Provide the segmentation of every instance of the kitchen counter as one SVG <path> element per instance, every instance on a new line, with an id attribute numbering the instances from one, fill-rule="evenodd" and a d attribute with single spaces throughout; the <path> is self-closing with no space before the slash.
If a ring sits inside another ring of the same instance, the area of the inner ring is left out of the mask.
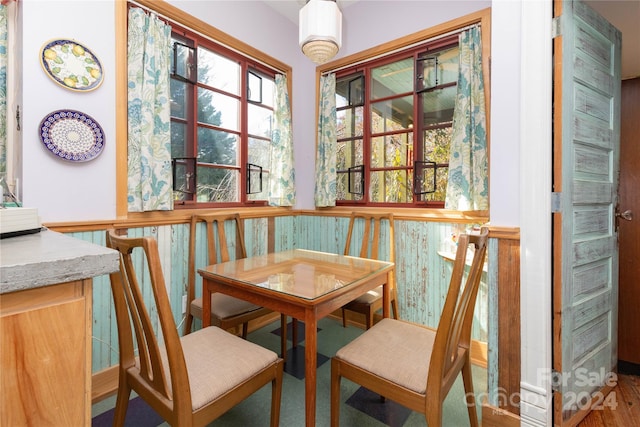
<path id="1" fill-rule="evenodd" d="M 0 240 L 0 294 L 46 286 L 108 274 L 118 269 L 118 253 L 111 249 L 45 229 L 39 233 L 16 237 L 7 238 Z"/>
<path id="2" fill-rule="evenodd" d="M 44 425 L 67 426 L 91 426 L 92 290 L 94 277 L 119 271 L 119 254 L 111 249 L 45 229 L 38 233 L 0 240 L 0 373 L 0 426 Z"/>

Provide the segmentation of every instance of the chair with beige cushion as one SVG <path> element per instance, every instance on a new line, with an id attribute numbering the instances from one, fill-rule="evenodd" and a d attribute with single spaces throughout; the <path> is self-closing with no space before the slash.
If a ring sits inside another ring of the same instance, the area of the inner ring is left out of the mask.
<path id="1" fill-rule="evenodd" d="M 466 400 L 471 426 L 478 427 L 475 399 L 473 392 L 470 352 L 470 341 L 475 303 L 487 249 L 488 231 L 484 226 L 479 235 L 460 235 L 449 287 L 437 330 L 395 319 L 385 318 L 350 343 L 340 349 L 332 359 L 331 372 L 331 427 L 339 426 L 340 392 L 340 378 L 346 378 L 378 394 L 413 410 L 424 414 L 429 427 L 441 427 L 443 403 L 458 374 L 462 372 Z M 469 246 L 473 248 L 473 258 L 469 271 L 465 273 L 466 258 Z"/>
<path id="2" fill-rule="evenodd" d="M 116 235 L 113 230 L 107 232 L 107 246 L 120 252 L 120 271 L 110 274 L 118 331 L 119 352 L 119 383 L 114 418 L 114 426 L 123 426 L 132 389 L 172 426 L 205 426 L 267 384 L 271 382 L 271 427 L 279 426 L 283 362 L 274 352 L 240 338 L 213 325 L 180 338 L 171 309 L 160 261 L 157 243 L 152 237 L 130 238 Z M 145 294 L 152 300 L 144 301 Z M 143 269 L 140 260 L 145 261 Z"/>
<path id="3" fill-rule="evenodd" d="M 383 222 L 388 223 L 389 249 L 389 257 L 385 261 L 395 262 L 394 222 L 392 213 L 358 212 L 351 213 L 344 252 L 344 255 L 350 255 L 351 246 L 357 244 L 354 230 L 359 223 L 363 226 L 362 238 L 359 243 L 360 247 L 357 256 L 364 258 L 379 259 L 380 235 Z M 383 287 L 381 286 L 342 306 L 343 327 L 347 327 L 347 320 L 346 311 L 361 313 L 365 316 L 365 325 L 367 330 L 374 324 L 374 314 L 382 308 Z M 398 311 L 397 294 L 394 271 L 392 272 L 390 285 L 391 305 L 394 318 L 399 319 Z"/>
<path id="4" fill-rule="evenodd" d="M 244 227 L 240 215 L 235 212 L 222 212 L 195 214 L 191 216 L 188 266 L 189 270 L 187 293 L 188 306 L 184 324 L 183 335 L 191 333 L 194 317 L 202 320 L 202 297 L 196 298 L 196 228 L 198 223 L 204 222 L 206 226 L 208 265 L 224 262 L 234 259 L 247 258 L 244 237 Z M 214 293 L 211 297 L 211 325 L 218 326 L 222 329 L 227 330 L 242 325 L 241 337 L 246 339 L 248 331 L 248 322 L 255 319 L 271 314 L 271 310 L 231 296 L 220 293 Z M 286 317 L 281 314 L 281 323 L 282 357 L 286 357 Z M 233 227 L 235 236 L 235 257 L 230 254 L 231 240 L 227 238 L 226 227 Z M 294 346 L 297 337 L 294 333 Z"/>

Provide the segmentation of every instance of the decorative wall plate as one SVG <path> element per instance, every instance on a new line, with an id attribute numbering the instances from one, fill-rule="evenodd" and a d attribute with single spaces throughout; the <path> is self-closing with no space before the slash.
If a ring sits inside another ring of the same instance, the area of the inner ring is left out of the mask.
<path id="1" fill-rule="evenodd" d="M 48 75 L 57 83 L 65 88 L 77 91 L 90 91 L 99 87 L 103 80 L 103 72 L 101 64 L 97 57 L 87 48 L 78 42 L 72 40 L 61 39 L 50 41 L 44 44 L 41 50 L 40 57 L 41 64 Z"/>
<path id="2" fill-rule="evenodd" d="M 85 162 L 93 159 L 101 153 L 104 147 L 104 133 L 99 124 L 90 116 L 81 112 L 72 110 L 59 110 L 51 113 L 42 120 L 39 128 L 40 138 L 45 147 L 54 155 L 65 160 L 75 162 Z"/>

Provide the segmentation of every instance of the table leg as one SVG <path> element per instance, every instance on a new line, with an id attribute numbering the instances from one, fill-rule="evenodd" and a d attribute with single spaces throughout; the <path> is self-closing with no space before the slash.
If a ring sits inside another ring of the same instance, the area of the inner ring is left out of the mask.
<path id="1" fill-rule="evenodd" d="M 314 312 L 308 311 L 305 317 L 305 401 L 306 427 L 315 427 L 316 409 L 316 382 L 317 360 L 317 320 Z"/>

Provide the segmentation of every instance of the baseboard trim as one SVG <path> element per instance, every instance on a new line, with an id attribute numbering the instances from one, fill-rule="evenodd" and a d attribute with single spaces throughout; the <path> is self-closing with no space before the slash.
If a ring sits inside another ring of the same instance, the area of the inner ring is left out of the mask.
<path id="1" fill-rule="evenodd" d="M 115 365 L 95 373 L 92 376 L 91 400 L 93 405 L 94 404 L 106 398 L 116 394 L 118 385 L 118 373 L 119 365 Z"/>
<path id="2" fill-rule="evenodd" d="M 513 413 L 491 405 L 483 404 L 482 407 L 482 427 L 520 427 L 520 417 Z"/>

